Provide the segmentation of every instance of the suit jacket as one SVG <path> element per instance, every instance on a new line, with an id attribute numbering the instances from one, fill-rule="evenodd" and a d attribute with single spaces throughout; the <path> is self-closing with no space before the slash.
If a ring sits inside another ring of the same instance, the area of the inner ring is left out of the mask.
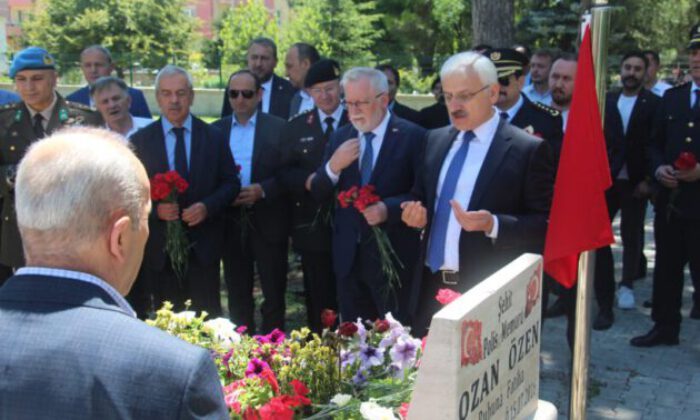
<path id="1" fill-rule="evenodd" d="M 11 277 L 0 290 L 0 363 L 4 372 L 0 380 L 0 419 L 50 419 L 54 418 L 135 419 L 160 418 L 164 419 L 228 418 L 216 368 L 207 351 L 178 339 L 125 314 L 105 291 L 97 286 L 82 281 L 44 276 L 23 275 Z M 50 354 L 50 363 L 36 363 L 47 358 Z"/>
<path id="2" fill-rule="evenodd" d="M 398 117 L 407 120 L 416 124 L 420 124 L 420 117 L 419 112 L 415 110 L 396 101 L 395 100 L 392 109 L 391 107 L 391 112 Z"/>
<path id="3" fill-rule="evenodd" d="M 29 146 L 38 139 L 33 129 L 33 123 L 31 115 L 24 102 L 5 105 L 0 108 L 0 194 L 3 198 L 2 203 L 2 223 L 0 243 L 0 263 L 13 267 L 19 267 L 24 265 L 24 259 L 21 241 L 17 225 L 14 204 L 14 176 L 16 172 L 16 168 Z M 100 114 L 81 104 L 66 101 L 57 93 L 57 101 L 44 132 L 48 135 L 61 128 L 80 125 L 99 126 L 103 124 Z"/>
<path id="4" fill-rule="evenodd" d="M 430 106 L 423 108 L 419 111 L 419 125 L 427 129 L 434 129 L 450 125 L 449 114 L 445 104 L 438 102 Z"/>
<path id="5" fill-rule="evenodd" d="M 294 88 L 290 82 L 273 74 L 272 77 L 272 92 L 270 98 L 270 106 L 268 112 L 270 114 L 286 120 L 290 117 L 290 105 L 293 97 L 297 90 Z M 228 88 L 224 92 L 224 98 L 222 108 L 221 117 L 223 118 L 231 115 L 232 111 L 227 94 Z"/>
<path id="6" fill-rule="evenodd" d="M 131 98 L 131 103 L 129 111 L 131 115 L 146 118 L 152 118 L 152 115 L 150 111 L 146 100 L 142 91 L 134 88 L 128 87 L 128 92 Z M 65 99 L 90 106 L 90 101 L 89 86 L 85 86 L 68 95 Z"/>
<path id="7" fill-rule="evenodd" d="M 693 84 L 688 83 L 667 90 L 660 101 L 655 118 L 651 141 L 651 168 L 653 176 L 660 165 L 673 165 L 681 152 L 691 152 L 700 160 L 700 113 L 691 111 L 690 104 L 690 89 Z M 700 181 L 693 182 L 679 182 L 678 192 L 674 194 L 673 206 L 681 218 L 696 220 L 700 220 Z M 656 212 L 665 211 L 671 199 L 671 190 L 660 185 L 659 193 L 655 202 Z"/>
<path id="8" fill-rule="evenodd" d="M 292 97 L 290 101 L 290 105 L 289 114 L 290 118 L 291 118 L 299 114 L 299 110 L 301 106 L 302 100 L 302 98 L 299 90 L 297 90 Z"/>
<path id="9" fill-rule="evenodd" d="M 653 121 L 660 98 L 647 90 L 641 89 L 630 116 L 627 133 L 624 134 L 622 118 L 616 105 L 622 92 L 609 92 L 606 97 L 605 120 L 604 129 L 609 156 L 609 161 L 612 179 L 616 179 L 623 165 L 627 164 L 627 171 L 630 182 L 635 185 L 642 181 L 649 176 L 649 147 Z"/>
<path id="10" fill-rule="evenodd" d="M 421 127 L 392 115 L 391 114 L 383 141 L 369 183 L 375 186 L 375 193 L 380 196 L 388 211 L 388 218 L 380 227 L 386 232 L 396 253 L 405 267 L 411 266 L 415 261 L 419 242 L 418 233 L 413 229 L 407 227 L 401 220 L 400 204 L 410 198 L 410 191 L 418 176 L 425 131 Z M 371 230 L 365 219 L 355 208 L 336 208 L 333 229 L 332 245 L 334 270 L 338 279 L 344 278 L 350 273 L 358 246 L 358 237 L 363 245 L 363 251 L 378 256 L 375 241 L 370 240 Z M 323 164 L 317 171 L 312 184 L 312 195 L 320 202 L 334 197 L 334 191 L 346 191 L 353 186 L 360 186 L 361 182 L 359 163 L 355 162 L 341 171 L 339 181 L 335 187 L 326 172 L 325 167 L 331 156 L 340 145 L 351 138 L 356 138 L 360 135 L 352 125 L 347 125 L 334 132 L 326 151 Z M 377 272 L 381 272 L 378 258 L 376 258 Z"/>
<path id="11" fill-rule="evenodd" d="M 511 119 L 510 124 L 523 129 L 530 134 L 545 139 L 551 146 L 557 160 L 560 153 L 563 138 L 562 121 L 561 114 L 557 110 L 540 103 L 534 103 L 522 94 L 523 104 L 514 117 Z"/>
<path id="12" fill-rule="evenodd" d="M 251 176 L 251 183 L 260 183 L 266 196 L 254 204 L 251 208 L 247 209 L 253 228 L 254 234 L 260 233 L 268 242 L 283 242 L 287 240 L 288 234 L 288 215 L 287 208 L 288 204 L 284 190 L 276 177 L 277 172 L 281 169 L 282 162 L 280 144 L 280 134 L 284 129 L 286 121 L 272 115 L 258 112 L 254 135 L 253 158 Z M 213 126 L 225 133 L 227 148 L 230 135 L 233 116 L 214 121 Z M 228 206 L 227 210 L 236 220 L 240 218 L 240 213 L 239 209 Z"/>
<path id="13" fill-rule="evenodd" d="M 524 252 L 541 253 L 543 249 L 551 200 L 553 192 L 554 170 L 552 151 L 547 143 L 500 119 L 495 134 L 477 178 L 467 209 L 473 211 L 483 209 L 489 211 L 499 219 L 498 239 L 493 240 L 481 232 L 467 232 L 461 229 L 459 240 L 459 265 L 460 291 L 464 292 Z M 416 277 L 421 278 L 425 264 L 427 249 L 436 201 L 438 180 L 443 163 L 454 140 L 459 132 L 453 127 L 445 127 L 440 129 L 429 131 L 425 141 L 426 147 L 421 175 L 413 191 L 415 199 L 422 201 L 427 209 L 428 219 L 421 247 L 420 264 L 416 271 Z M 417 305 L 421 281 L 415 281 L 412 296 L 412 306 Z"/>
<path id="14" fill-rule="evenodd" d="M 318 109 L 314 107 L 290 120 L 283 131 L 284 135 L 281 142 L 283 162 L 278 178 L 288 193 L 291 201 L 291 231 L 294 247 L 299 250 L 330 251 L 331 238 L 330 217 L 334 203 L 332 197 L 318 203 L 304 186 L 310 174 L 314 173 L 323 163 L 325 149 L 328 143 L 324 135 L 325 125 L 319 118 Z M 339 129 L 348 123 L 347 113 L 343 111 L 338 127 Z"/>
<path id="15" fill-rule="evenodd" d="M 192 139 L 189 167 L 189 187 L 180 201 L 181 210 L 197 202 L 203 202 L 207 209 L 207 218 L 197 226 L 186 228 L 195 255 L 203 266 L 217 263 L 220 259 L 223 242 L 222 213 L 225 207 L 231 203 L 240 190 L 240 183 L 228 143 L 219 129 L 213 127 L 192 116 Z M 167 172 L 169 168 L 161 118 L 153 123 L 143 128 L 132 136 L 131 142 L 137 155 L 144 165 L 150 179 L 159 173 Z M 155 202 L 149 218 L 150 235 L 147 242 L 144 263 L 149 265 L 153 270 L 162 270 L 166 261 L 165 244 L 166 222 L 157 217 L 156 204 Z"/>

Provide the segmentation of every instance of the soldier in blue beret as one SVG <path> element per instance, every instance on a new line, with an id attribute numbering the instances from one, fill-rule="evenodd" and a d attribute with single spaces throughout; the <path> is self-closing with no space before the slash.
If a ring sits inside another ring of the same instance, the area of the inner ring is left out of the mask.
<path id="1" fill-rule="evenodd" d="M 17 227 L 14 208 L 14 178 L 17 165 L 31 143 L 46 136 L 65 126 L 84 125 L 99 126 L 102 122 L 100 114 L 83 105 L 65 101 L 55 90 L 58 78 L 55 60 L 45 49 L 31 46 L 17 53 L 11 65 L 9 75 L 14 79 L 15 87 L 21 98 L 20 102 L 0 106 L 0 193 L 2 200 L 0 235 L 0 264 L 9 267 L 17 268 L 25 265 L 21 240 Z M 0 273 L 0 285 L 6 279 Z"/>

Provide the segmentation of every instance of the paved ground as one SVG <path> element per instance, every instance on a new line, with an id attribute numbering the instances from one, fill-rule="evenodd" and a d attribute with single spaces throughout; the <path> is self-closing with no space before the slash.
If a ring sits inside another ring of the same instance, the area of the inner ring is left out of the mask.
<path id="1" fill-rule="evenodd" d="M 692 320 L 687 317 L 691 304 L 692 285 L 687 269 L 682 313 L 684 317 L 681 329 L 680 346 L 664 346 L 647 349 L 641 349 L 630 346 L 628 342 L 631 337 L 645 333 L 651 328 L 650 310 L 642 307 L 642 302 L 651 296 L 651 277 L 654 266 L 654 251 L 653 234 L 650 211 L 646 225 L 647 239 L 645 251 L 648 261 L 648 277 L 635 283 L 637 309 L 625 311 L 615 308 L 615 323 L 609 331 L 592 331 L 588 395 L 588 419 L 663 419 L 667 420 L 700 419 L 700 320 Z M 547 320 L 544 327 L 541 357 L 541 371 L 540 398 L 552 402 L 559 410 L 561 419 L 568 418 L 571 356 L 565 338 L 566 320 L 562 317 Z M 621 267 L 621 249 L 618 245 L 614 250 L 617 280 L 619 280 Z M 594 301 L 592 316 L 598 310 Z"/>

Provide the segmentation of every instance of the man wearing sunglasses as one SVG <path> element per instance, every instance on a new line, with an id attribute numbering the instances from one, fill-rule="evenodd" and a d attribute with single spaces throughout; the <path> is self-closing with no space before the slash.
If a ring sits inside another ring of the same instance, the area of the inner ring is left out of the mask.
<path id="1" fill-rule="evenodd" d="M 412 333 L 422 337 L 439 305 L 434 296 L 440 288 L 450 288 L 464 293 L 524 252 L 542 252 L 553 188 L 554 175 L 553 156 L 548 143 L 513 126 L 499 116 L 494 106 L 498 102 L 500 89 L 496 68 L 489 59 L 475 52 L 464 52 L 453 56 L 444 63 L 440 72 L 444 95 L 453 125 L 428 132 L 421 172 L 413 190 L 414 200 L 402 203 L 402 219 L 408 226 L 424 230 L 420 256 L 411 301 L 416 311 Z"/>
<path id="2" fill-rule="evenodd" d="M 388 80 L 382 71 L 370 68 L 358 67 L 345 72 L 341 82 L 345 95 L 345 104 L 351 124 L 340 128 L 331 136 L 324 158 L 324 163 L 316 172 L 310 183 L 312 195 L 320 202 L 335 198 L 334 190 L 345 191 L 355 186 L 373 185 L 381 201 L 367 207 L 361 214 L 353 207 L 336 209 L 332 241 L 333 265 L 338 292 L 340 314 L 343 320 L 352 321 L 360 317 L 367 319 L 378 319 L 390 311 L 403 321 L 407 321 L 404 291 L 409 290 L 412 268 L 416 261 L 419 242 L 418 232 L 405 226 L 400 219 L 400 203 L 410 197 L 409 192 L 418 174 L 421 153 L 423 148 L 424 129 L 389 112 Z M 383 272 L 374 235 L 370 227 L 378 227 L 385 232 L 402 265 L 395 264 L 402 285 L 390 285 L 389 279 Z"/>
<path id="3" fill-rule="evenodd" d="M 281 167 L 281 153 L 279 145 L 279 137 L 286 123 L 283 119 L 259 111 L 258 106 L 263 94 L 260 79 L 250 70 L 240 70 L 231 75 L 227 91 L 233 114 L 212 124 L 224 132 L 233 156 L 240 169 L 241 191 L 225 212 L 223 264 L 228 293 L 228 303 L 231 320 L 238 325 L 246 325 L 251 333 L 255 331 L 253 290 L 254 266 L 257 266 L 264 297 L 262 308 L 263 322 L 261 332 L 266 333 L 275 328 L 284 329 L 288 224 L 287 201 L 275 176 Z"/>
<path id="4" fill-rule="evenodd" d="M 301 256 L 307 307 L 308 325 L 316 332 L 321 332 L 322 328 L 320 314 L 324 308 L 337 309 L 335 281 L 332 270 L 331 247 L 331 214 L 334 204 L 332 196 L 319 204 L 311 195 L 307 180 L 323 162 L 324 152 L 332 133 L 348 123 L 347 113 L 340 104 L 340 66 L 335 60 L 321 59 L 309 69 L 305 79 L 305 87 L 313 99 L 316 106 L 292 118 L 285 128 L 282 142 L 284 167 L 278 178 L 290 195 L 290 208 L 292 217 L 291 234 L 294 248 Z"/>
<path id="5" fill-rule="evenodd" d="M 530 101 L 522 92 L 525 81 L 524 69 L 528 62 L 527 56 L 513 49 L 493 49 L 485 54 L 496 66 L 500 88 L 496 106 L 501 117 L 513 125 L 523 129 L 530 134 L 548 141 L 557 157 L 560 150 L 563 136 L 561 115 L 558 111 L 544 104 Z"/>

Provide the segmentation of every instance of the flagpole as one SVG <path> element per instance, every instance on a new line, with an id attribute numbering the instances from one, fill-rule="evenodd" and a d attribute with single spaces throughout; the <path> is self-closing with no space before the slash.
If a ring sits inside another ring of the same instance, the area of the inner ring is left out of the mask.
<path id="1" fill-rule="evenodd" d="M 590 353 L 590 322 L 591 294 L 595 269 L 595 251 L 585 251 L 579 258 L 575 316 L 574 337 L 569 415 L 569 420 L 586 420 L 586 409 L 589 359 Z M 607 48 L 610 20 L 610 8 L 607 0 L 593 0 L 591 11 L 591 31 L 592 53 L 596 78 L 596 88 L 601 119 L 604 114 L 606 87 Z"/>

